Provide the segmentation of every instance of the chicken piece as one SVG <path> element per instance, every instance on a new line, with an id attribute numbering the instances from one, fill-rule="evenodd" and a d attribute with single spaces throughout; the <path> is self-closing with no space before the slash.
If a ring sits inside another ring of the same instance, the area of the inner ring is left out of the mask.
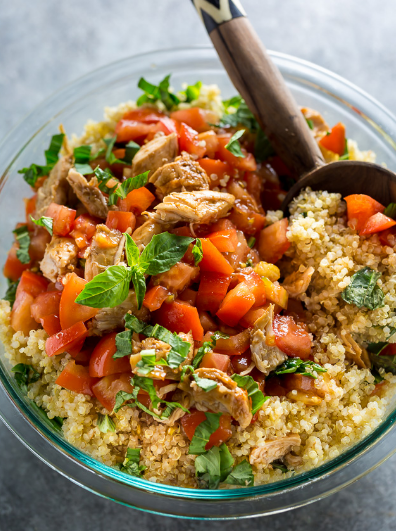
<path id="1" fill-rule="evenodd" d="M 330 129 L 328 125 L 325 121 L 321 114 L 317 111 L 309 108 L 302 108 L 301 110 L 306 120 L 311 120 L 313 127 L 313 133 L 314 137 L 318 140 L 324 136 Z"/>
<path id="2" fill-rule="evenodd" d="M 148 219 L 139 227 L 133 232 L 132 237 L 138 247 L 141 253 L 151 240 L 154 235 L 159 234 L 167 230 L 167 226 L 162 223 L 153 216 L 149 215 Z"/>
<path id="3" fill-rule="evenodd" d="M 67 203 L 69 188 L 67 177 L 69 171 L 71 167 L 71 157 L 61 157 L 58 161 L 43 184 L 39 189 L 37 193 L 36 211 L 35 215 L 36 219 L 44 216 L 49 205 L 52 203 L 63 205 Z"/>
<path id="4" fill-rule="evenodd" d="M 158 219 L 165 222 L 174 223 L 183 221 L 193 223 L 212 223 L 225 216 L 233 206 L 235 199 L 233 195 L 226 193 L 209 190 L 203 190 L 195 192 L 172 193 L 164 198 L 163 202 L 155 207 Z"/>
<path id="5" fill-rule="evenodd" d="M 109 229 L 106 225 L 100 224 L 96 226 L 96 231 L 89 248 L 85 266 L 85 279 L 88 281 L 92 280 L 95 276 L 102 272 L 108 267 L 119 263 L 123 250 L 125 240 L 121 232 L 115 229 Z"/>
<path id="6" fill-rule="evenodd" d="M 303 460 L 301 456 L 293 454 L 294 453 L 289 452 L 284 456 L 283 461 L 286 465 L 289 468 L 294 469 L 303 464 Z"/>
<path id="7" fill-rule="evenodd" d="M 288 293 L 290 298 L 296 298 L 306 292 L 307 289 L 311 281 L 312 276 L 315 271 L 314 267 L 308 267 L 304 272 L 296 271 L 287 276 L 283 281 L 282 285 Z"/>
<path id="8" fill-rule="evenodd" d="M 172 397 L 172 402 L 177 402 L 186 409 L 190 409 L 193 405 L 191 396 L 187 393 L 180 390 L 177 390 Z M 156 419 L 156 421 L 167 425 L 172 426 L 186 414 L 184 410 L 178 407 L 170 414 L 169 418 L 160 419 Z M 158 396 L 162 397 L 167 392 L 171 392 L 171 388 L 176 384 L 170 384 L 169 386 L 165 386 L 158 391 Z M 164 394 L 160 393 L 164 390 Z M 169 388 L 169 391 L 166 389 Z"/>
<path id="9" fill-rule="evenodd" d="M 192 159 L 190 155 L 186 154 L 176 158 L 173 162 L 166 164 L 155 171 L 149 181 L 155 185 L 157 195 L 160 199 L 169 194 L 175 192 L 189 192 L 209 189 L 209 179 L 206 173 L 199 164 Z"/>
<path id="10" fill-rule="evenodd" d="M 251 333 L 251 340 L 250 344 L 252 359 L 256 366 L 263 374 L 267 375 L 279 365 L 283 363 L 287 359 L 287 355 L 278 348 L 275 343 L 275 337 L 272 326 L 274 315 L 274 304 L 270 304 L 265 312 L 255 323 Z"/>
<path id="11" fill-rule="evenodd" d="M 250 425 L 252 417 L 248 395 L 246 390 L 242 389 L 226 374 L 218 369 L 206 368 L 199 368 L 194 373 L 201 378 L 206 378 L 212 380 L 217 383 L 217 387 L 210 391 L 206 392 L 193 380 L 190 385 L 190 390 L 197 409 L 201 411 L 207 411 L 229 413 L 239 424 L 243 429 Z"/>
<path id="12" fill-rule="evenodd" d="M 282 458 L 289 453 L 293 446 L 301 446 L 301 437 L 297 434 L 292 434 L 282 437 L 270 441 L 266 441 L 263 446 L 253 448 L 250 454 L 249 459 L 250 464 L 258 464 L 267 467 L 274 461 Z"/>
<path id="13" fill-rule="evenodd" d="M 106 219 L 108 214 L 108 208 L 106 199 L 97 186 L 97 181 L 96 177 L 92 178 L 89 183 L 84 176 L 79 173 L 73 168 L 71 168 L 68 174 L 67 179 L 68 182 L 81 202 L 90 214 L 101 219 Z"/>
<path id="14" fill-rule="evenodd" d="M 98 335 L 100 336 L 104 334 L 124 327 L 125 323 L 125 314 L 129 312 L 136 316 L 139 320 L 147 321 L 149 316 L 149 310 L 143 306 L 139 311 L 136 296 L 134 290 L 130 290 L 127 299 L 119 305 L 113 308 L 101 308 L 91 322 L 90 333 L 92 335 Z"/>
<path id="15" fill-rule="evenodd" d="M 44 276 L 53 282 L 57 281 L 58 277 L 62 277 L 68 273 L 73 271 L 77 264 L 77 258 L 78 248 L 73 239 L 69 238 L 53 236 L 51 242 L 47 245 L 44 257 L 40 264 L 40 268 Z"/>
<path id="16" fill-rule="evenodd" d="M 361 368 L 371 368 L 371 363 L 369 355 L 366 349 L 359 346 L 350 334 L 345 330 L 341 330 L 338 334 L 344 345 L 345 349 L 345 356 L 347 359 Z"/>
<path id="17" fill-rule="evenodd" d="M 178 152 L 178 142 L 176 133 L 171 133 L 170 135 L 164 136 L 158 136 L 143 146 L 141 148 L 134 157 L 132 163 L 132 176 L 135 176 L 150 170 L 149 176 L 151 176 L 157 169 L 174 160 Z"/>

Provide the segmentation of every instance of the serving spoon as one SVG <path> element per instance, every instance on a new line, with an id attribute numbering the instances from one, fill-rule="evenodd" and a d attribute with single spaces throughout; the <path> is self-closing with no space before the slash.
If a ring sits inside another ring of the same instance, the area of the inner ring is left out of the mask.
<path id="1" fill-rule="evenodd" d="M 245 12 L 239 0 L 192 0 L 206 28 L 214 46 L 233 84 L 246 103 L 270 141 L 274 149 L 288 167 L 294 170 L 297 176 L 297 180 L 288 193 L 282 206 L 286 212 L 290 202 L 304 188 L 309 187 L 314 190 L 324 190 L 341 193 L 343 197 L 352 194 L 367 194 L 386 206 L 396 195 L 396 174 L 381 166 L 373 163 L 357 161 L 338 161 L 326 164 L 319 147 L 301 111 L 297 105 L 280 72 L 271 59 L 246 16 Z"/>

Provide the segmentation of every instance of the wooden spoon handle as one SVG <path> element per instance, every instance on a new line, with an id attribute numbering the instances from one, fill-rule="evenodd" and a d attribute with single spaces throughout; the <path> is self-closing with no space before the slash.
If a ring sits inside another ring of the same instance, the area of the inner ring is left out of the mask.
<path id="1" fill-rule="evenodd" d="M 220 58 L 234 85 L 245 101 L 271 142 L 278 155 L 282 158 L 286 165 L 292 169 L 300 176 L 324 164 L 323 156 L 302 114 L 278 69 L 272 61 L 246 16 L 239 0 L 192 0 L 201 17 Z"/>

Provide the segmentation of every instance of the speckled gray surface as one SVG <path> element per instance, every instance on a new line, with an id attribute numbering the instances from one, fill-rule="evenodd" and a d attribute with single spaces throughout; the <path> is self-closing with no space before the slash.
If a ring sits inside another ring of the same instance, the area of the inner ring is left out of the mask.
<path id="1" fill-rule="evenodd" d="M 188 0 L 119 0 L 115 2 L 96 0 L 53 2 L 46 0 L 0 0 L 0 138 L 33 107 L 58 88 L 90 70 L 122 57 L 164 47 L 207 44 L 209 40 L 199 22 Z M 39 461 L 0 423 L 0 530 L 15 531 L 89 530 L 160 529 L 171 530 L 235 529 L 307 530 L 331 531 L 347 528 L 351 531 L 396 530 L 396 513 L 394 509 L 396 457 L 358 482 L 331 497 L 290 513 L 237 522 L 204 522 L 182 521 L 141 513 L 100 498 L 74 485 Z M 316 63 L 346 77 L 378 99 L 392 111 L 396 112 L 395 69 L 396 42 L 394 0 L 288 0 L 244 0 L 244 4 L 253 23 L 268 48 L 292 54 Z"/>

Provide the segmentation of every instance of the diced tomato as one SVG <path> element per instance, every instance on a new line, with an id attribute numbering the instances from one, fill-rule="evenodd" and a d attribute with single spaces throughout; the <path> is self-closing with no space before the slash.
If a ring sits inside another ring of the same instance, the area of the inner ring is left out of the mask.
<path id="1" fill-rule="evenodd" d="M 195 130 L 201 133 L 210 129 L 210 124 L 218 123 L 218 117 L 214 112 L 197 107 L 190 107 L 192 108 L 178 110 L 171 113 L 170 116 L 171 118 L 180 122 L 183 122 Z"/>
<path id="2" fill-rule="evenodd" d="M 208 450 L 214 446 L 218 446 L 230 439 L 232 435 L 231 424 L 231 415 L 222 414 L 220 418 L 220 423 L 219 427 L 210 437 L 205 449 Z M 181 419 L 181 424 L 184 432 L 191 442 L 197 426 L 206 420 L 206 416 L 204 412 L 195 410 L 188 414 L 184 415 Z"/>
<path id="3" fill-rule="evenodd" d="M 30 236 L 29 254 L 33 262 L 34 261 L 40 261 L 43 259 L 47 245 L 51 240 L 51 236 L 47 230 L 43 228 L 36 227 L 34 231 Z"/>
<path id="4" fill-rule="evenodd" d="M 61 296 L 61 292 L 57 291 L 52 291 L 39 294 L 34 301 L 31 307 L 31 315 L 39 324 L 42 317 L 49 315 L 59 316 L 59 308 Z"/>
<path id="5" fill-rule="evenodd" d="M 184 302 L 186 302 L 194 306 L 196 305 L 197 297 L 197 292 L 189 288 L 187 288 L 181 292 L 178 296 L 178 299 Z"/>
<path id="6" fill-rule="evenodd" d="M 155 197 L 146 187 L 142 187 L 137 189 L 133 190 L 128 194 L 126 198 L 119 201 L 119 206 L 120 210 L 125 211 L 133 211 L 137 215 L 139 215 L 149 207 L 155 199 Z"/>
<path id="7" fill-rule="evenodd" d="M 323 147 L 341 156 L 344 154 L 345 150 L 346 141 L 345 126 L 340 122 L 333 127 L 330 133 L 322 137 L 319 142 Z"/>
<path id="8" fill-rule="evenodd" d="M 217 136 L 215 132 L 211 130 L 209 131 L 203 132 L 198 134 L 198 138 L 200 142 L 203 141 L 205 142 L 206 150 L 206 155 L 212 159 L 214 159 L 216 151 L 218 150 L 219 144 Z"/>
<path id="9" fill-rule="evenodd" d="M 79 277 L 74 273 L 70 273 L 68 277 L 67 281 L 62 292 L 60 307 L 60 320 L 62 329 L 67 329 L 76 323 L 81 321 L 84 322 L 92 318 L 100 311 L 97 309 L 75 303 L 75 299 L 83 290 L 87 282 L 83 279 Z"/>
<path id="10" fill-rule="evenodd" d="M 83 322 L 79 322 L 74 324 L 69 328 L 65 329 L 58 333 L 50 337 L 46 340 L 45 349 L 48 356 L 52 356 L 60 354 L 67 351 L 69 347 L 73 347 L 80 341 L 88 335 L 88 331 Z"/>
<path id="11" fill-rule="evenodd" d="M 158 131 L 155 123 L 145 123 L 130 119 L 121 119 L 117 124 L 115 128 L 115 132 L 117 136 L 117 142 L 128 142 L 132 140 L 137 141 L 143 141 L 144 139 L 149 133 Z"/>
<path id="12" fill-rule="evenodd" d="M 39 328 L 39 326 L 36 321 L 32 318 L 30 310 L 32 304 L 34 300 L 33 296 L 27 292 L 21 291 L 16 298 L 13 307 L 11 314 L 11 327 L 16 331 L 21 331 L 25 336 L 29 335 L 30 330 L 35 330 Z"/>
<path id="13" fill-rule="evenodd" d="M 17 280 L 21 277 L 22 273 L 30 267 L 31 263 L 23 264 L 17 257 L 16 253 L 19 247 L 17 243 L 13 243 L 13 244 L 9 252 L 3 269 L 3 273 L 5 277 L 13 281 Z"/>
<path id="14" fill-rule="evenodd" d="M 191 331 L 195 341 L 202 341 L 203 335 L 203 329 L 199 319 L 197 308 L 180 301 L 175 301 L 171 303 L 163 303 L 160 309 L 153 313 L 154 321 L 173 332 L 180 333 L 180 332 L 187 333 Z"/>
<path id="15" fill-rule="evenodd" d="M 116 229 L 123 233 L 129 229 L 134 230 L 136 223 L 136 218 L 133 212 L 113 211 L 109 211 L 106 222 L 106 225 L 111 229 Z"/>
<path id="16" fill-rule="evenodd" d="M 222 354 L 226 354 L 230 356 L 241 355 L 249 349 L 250 345 L 250 334 L 249 330 L 245 330 L 237 334 L 232 335 L 227 339 L 218 339 L 216 343 L 215 351 Z M 206 341 L 210 339 L 212 333 L 208 332 L 205 336 L 204 340 Z"/>
<path id="17" fill-rule="evenodd" d="M 179 131 L 179 145 L 180 151 L 186 151 L 191 154 L 195 155 L 199 158 L 202 158 L 206 152 L 206 147 L 205 143 L 199 140 L 197 131 L 193 129 L 185 123 L 181 123 Z"/>
<path id="18" fill-rule="evenodd" d="M 387 246 L 394 247 L 396 244 L 396 227 L 393 227 L 393 228 L 385 230 L 379 234 L 379 238 L 382 245 Z"/>
<path id="19" fill-rule="evenodd" d="M 246 268 L 243 272 L 238 275 L 239 280 L 243 281 L 249 288 L 255 299 L 254 307 L 259 307 L 264 305 L 266 301 L 266 292 L 265 285 L 263 281 L 260 277 L 254 270 L 250 268 Z"/>
<path id="20" fill-rule="evenodd" d="M 231 361 L 232 368 L 234 372 L 238 374 L 247 370 L 250 366 L 252 361 L 251 358 L 251 354 L 250 350 L 249 350 L 244 353 L 240 355 L 238 355 L 232 356 Z"/>
<path id="21" fill-rule="evenodd" d="M 193 237 L 193 235 L 191 231 L 189 226 L 181 226 L 183 227 L 178 227 L 170 230 L 169 232 L 173 234 L 175 234 L 181 236 Z"/>
<path id="22" fill-rule="evenodd" d="M 286 396 L 287 392 L 286 388 L 282 385 L 282 382 L 280 378 L 276 376 L 271 376 L 266 380 L 265 385 L 265 392 L 267 396 Z"/>
<path id="23" fill-rule="evenodd" d="M 230 229 L 228 230 L 218 231 L 210 233 L 207 237 L 220 252 L 235 252 L 238 244 L 238 239 L 236 229 Z"/>
<path id="24" fill-rule="evenodd" d="M 282 377 L 282 386 L 288 391 L 295 390 L 305 392 L 316 392 L 315 383 L 315 379 L 304 375 L 298 374 L 287 374 Z"/>
<path id="25" fill-rule="evenodd" d="M 291 357 L 299 357 L 302 359 L 308 359 L 311 353 L 312 341 L 310 334 L 301 326 L 295 323 L 292 317 L 276 315 L 273 324 L 273 328 L 275 336 L 275 341 L 278 348 Z"/>
<path id="26" fill-rule="evenodd" d="M 235 225 L 227 218 L 222 218 L 214 223 L 211 227 L 210 226 L 211 232 L 215 232 L 229 230 L 235 229 Z"/>
<path id="27" fill-rule="evenodd" d="M 62 387 L 74 392 L 93 396 L 92 388 L 96 380 L 89 375 L 88 368 L 81 365 L 76 364 L 75 360 L 70 360 L 55 382 Z"/>
<path id="28" fill-rule="evenodd" d="M 384 206 L 369 196 L 362 194 L 354 194 L 344 198 L 347 204 L 347 209 L 348 225 L 359 232 L 363 229 L 370 217 L 379 212 L 381 213 L 385 210 Z"/>
<path id="29" fill-rule="evenodd" d="M 252 328 L 257 320 L 258 319 L 263 315 L 266 310 L 267 306 L 262 306 L 264 307 L 253 308 L 246 313 L 242 318 L 239 323 L 242 326 L 246 328 Z"/>
<path id="30" fill-rule="evenodd" d="M 205 271 L 216 272 L 225 275 L 230 276 L 233 272 L 233 268 L 226 259 L 214 245 L 211 241 L 205 238 L 201 238 L 202 247 L 203 251 L 203 257 L 199 265 L 201 271 Z"/>
<path id="31" fill-rule="evenodd" d="M 220 370 L 226 373 L 229 367 L 230 363 L 230 357 L 226 355 L 213 352 L 209 352 L 204 355 L 199 367 L 206 368 L 212 368 Z"/>
<path id="32" fill-rule="evenodd" d="M 199 314 L 200 321 L 205 333 L 209 331 L 213 331 L 213 332 L 217 331 L 218 327 L 218 326 L 215 320 L 210 316 L 208 312 L 204 311 L 200 311 Z"/>
<path id="33" fill-rule="evenodd" d="M 222 181 L 225 175 L 232 176 L 234 172 L 231 165 L 227 163 L 220 160 L 214 160 L 210 158 L 204 158 L 197 161 L 200 165 L 206 172 L 209 178 L 209 184 L 210 188 L 221 186 L 220 181 Z"/>
<path id="34" fill-rule="evenodd" d="M 361 236 L 383 231 L 392 227 L 396 225 L 396 221 L 395 221 L 382 213 L 378 212 L 369 218 L 363 228 L 359 233 Z"/>
<path id="35" fill-rule="evenodd" d="M 224 275 L 212 272 L 205 272 L 207 271 L 201 273 L 200 281 L 197 298 L 197 308 L 201 311 L 207 311 L 214 313 L 219 309 L 220 305 L 227 293 L 228 288 L 231 281 L 231 275 Z"/>
<path id="36" fill-rule="evenodd" d="M 230 221 L 240 230 L 247 234 L 251 235 L 255 234 L 263 228 L 265 223 L 265 215 L 254 211 L 250 209 L 245 205 L 238 201 L 234 205 L 234 206 L 229 217 Z"/>
<path id="37" fill-rule="evenodd" d="M 112 411 L 114 408 L 116 395 L 120 391 L 124 391 L 128 393 L 132 393 L 133 387 L 130 383 L 132 375 L 131 371 L 126 373 L 114 374 L 104 377 L 92 385 L 92 390 L 94 395 L 98 400 L 108 411 Z"/>
<path id="38" fill-rule="evenodd" d="M 19 293 L 23 291 L 28 293 L 35 298 L 42 293 L 46 291 L 49 281 L 42 276 L 37 274 L 30 271 L 23 271 L 16 293 L 16 297 L 18 297 Z"/>
<path id="39" fill-rule="evenodd" d="M 284 309 L 287 309 L 288 301 L 288 294 L 285 288 L 276 283 L 271 282 L 267 277 L 261 277 L 265 287 L 266 297 L 268 301 L 272 302 L 277 305 Z"/>
<path id="40" fill-rule="evenodd" d="M 290 247 L 290 243 L 287 238 L 288 221 L 287 217 L 282 219 L 266 227 L 260 232 L 258 247 L 261 260 L 272 263 L 276 263 Z"/>
<path id="41" fill-rule="evenodd" d="M 167 115 L 157 110 L 152 107 L 148 106 L 149 107 L 140 107 L 136 109 L 128 111 L 124 114 L 122 118 L 128 120 L 134 120 L 145 123 L 155 123 Z"/>
<path id="42" fill-rule="evenodd" d="M 131 369 L 130 368 L 129 356 L 114 359 L 113 356 L 117 351 L 116 340 L 117 331 L 104 336 L 99 342 L 93 351 L 90 359 L 89 368 L 89 373 L 91 377 L 102 377 L 117 373 L 126 372 Z"/>
<path id="43" fill-rule="evenodd" d="M 389 355 L 393 356 L 396 355 L 396 344 L 389 344 L 380 352 L 381 356 L 385 355 Z"/>
<path id="44" fill-rule="evenodd" d="M 305 322 L 306 320 L 306 313 L 301 302 L 301 301 L 295 299 L 289 298 L 288 301 L 287 305 L 287 309 L 283 314 L 283 315 L 287 315 L 293 317 L 293 319 L 297 322 Z"/>
<path id="45" fill-rule="evenodd" d="M 61 328 L 59 316 L 57 315 L 44 315 L 40 320 L 40 322 L 42 326 L 46 333 L 50 336 L 52 336 L 60 332 L 62 328 Z"/>
<path id="46" fill-rule="evenodd" d="M 67 236 L 70 232 L 72 230 L 72 226 L 76 216 L 76 210 L 71 209 L 65 206 L 56 204 L 57 203 L 52 203 L 48 206 L 45 216 L 53 218 L 53 234 L 61 236 Z"/>
<path id="47" fill-rule="evenodd" d="M 152 279 L 154 284 L 160 284 L 168 290 L 174 293 L 181 291 L 191 284 L 195 278 L 199 275 L 199 270 L 198 268 L 182 262 L 178 262 L 167 271 L 158 275 L 155 275 Z"/>
<path id="48" fill-rule="evenodd" d="M 253 155 L 242 148 L 242 153 L 246 156 L 242 157 L 237 157 L 234 155 L 225 147 L 229 142 L 231 138 L 231 134 L 226 134 L 222 135 L 218 135 L 219 144 L 219 148 L 216 153 L 216 157 L 230 164 L 241 171 L 255 171 L 257 167 L 256 161 Z"/>
<path id="49" fill-rule="evenodd" d="M 78 247 L 82 249 L 88 246 L 96 231 L 96 225 L 101 221 L 88 214 L 82 214 L 75 219 L 70 235 L 74 238 Z"/>
<path id="50" fill-rule="evenodd" d="M 162 286 L 158 285 L 148 290 L 145 295 L 143 302 L 143 305 L 151 311 L 158 310 L 165 301 L 171 294 L 167 289 Z"/>
<path id="51" fill-rule="evenodd" d="M 247 284 L 243 282 L 238 285 L 228 293 L 222 302 L 219 309 L 216 314 L 223 322 L 230 326 L 235 326 L 240 320 L 251 308 L 255 302 L 255 298 Z"/>
<path id="52" fill-rule="evenodd" d="M 248 172 L 245 177 L 246 183 L 246 189 L 249 194 L 253 197 L 257 205 L 261 205 L 261 197 L 264 186 L 263 180 L 258 173 L 252 172 Z"/>
<path id="53" fill-rule="evenodd" d="M 30 215 L 34 215 L 36 208 L 37 193 L 35 195 L 28 199 L 24 199 L 25 204 L 26 222 L 28 226 L 29 231 L 33 231 L 34 230 L 36 226 L 33 222 Z"/>

